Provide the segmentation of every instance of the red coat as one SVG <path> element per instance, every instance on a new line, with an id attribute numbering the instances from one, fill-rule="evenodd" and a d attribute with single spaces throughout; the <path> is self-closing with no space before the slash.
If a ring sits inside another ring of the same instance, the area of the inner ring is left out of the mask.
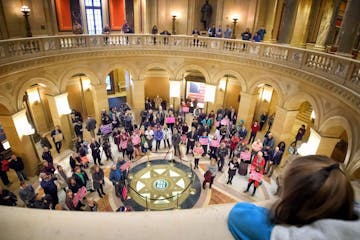
<path id="1" fill-rule="evenodd" d="M 255 188 L 256 187 L 258 187 L 264 173 L 265 164 L 265 160 L 263 157 L 259 162 L 258 160 L 258 156 L 255 156 L 255 157 L 252 162 L 250 168 L 250 175 L 249 182 L 254 181 Z"/>
<path id="2" fill-rule="evenodd" d="M 258 123 L 255 127 L 255 124 L 252 124 L 251 128 L 251 132 L 253 133 L 257 133 L 260 129 L 260 127 Z"/>
<path id="3" fill-rule="evenodd" d="M 231 138 L 230 143 L 230 148 L 233 152 L 240 141 L 240 138 L 236 135 L 235 135 Z"/>

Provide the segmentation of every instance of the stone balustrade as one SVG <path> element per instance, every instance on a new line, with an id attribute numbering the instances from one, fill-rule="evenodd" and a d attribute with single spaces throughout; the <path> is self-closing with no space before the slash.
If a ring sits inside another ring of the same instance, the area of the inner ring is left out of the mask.
<path id="1" fill-rule="evenodd" d="M 41 239 L 46 236 L 50 236 L 54 240 L 67 238 L 77 236 L 82 239 L 90 240 L 94 239 L 155 239 L 159 240 L 166 239 L 223 239 L 225 240 L 233 238 L 227 226 L 227 217 L 234 204 L 227 204 L 225 205 L 213 205 L 203 208 L 181 210 L 163 211 L 129 212 L 124 213 L 116 212 L 85 212 L 53 211 L 24 208 L 0 206 L 0 210 L 2 217 L 0 219 L 0 230 L 2 239 L 12 240 L 25 239 Z"/>
<path id="2" fill-rule="evenodd" d="M 21 60 L 73 52 L 96 50 L 119 49 L 140 49 L 172 51 L 174 50 L 189 51 L 197 51 L 218 54 L 224 54 L 242 58 L 247 58 L 255 60 L 263 61 L 295 69 L 300 69 L 326 79 L 334 83 L 341 85 L 349 90 L 360 93 L 360 61 L 355 60 L 339 56 L 306 49 L 296 48 L 285 45 L 262 43 L 258 43 L 233 39 L 215 38 L 196 36 L 174 35 L 175 36 L 143 34 L 112 34 L 108 35 L 65 35 L 16 39 L 4 40 L 0 41 L 0 66 Z"/>

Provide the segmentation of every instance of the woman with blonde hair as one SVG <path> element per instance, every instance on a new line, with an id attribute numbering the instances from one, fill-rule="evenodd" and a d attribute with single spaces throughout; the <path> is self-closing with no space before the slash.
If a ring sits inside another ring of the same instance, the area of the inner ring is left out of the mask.
<path id="1" fill-rule="evenodd" d="M 282 190 L 279 199 L 275 202 L 270 209 L 259 207 L 249 203 L 239 203 L 231 210 L 228 220 L 228 228 L 236 239 L 258 239 L 285 240 L 289 239 L 293 240 L 300 239 L 338 239 L 347 240 L 358 239 L 360 235 L 360 222 L 359 217 L 360 211 L 358 207 L 354 205 L 354 191 L 346 175 L 340 168 L 338 163 L 328 157 L 315 155 L 311 155 L 297 158 L 288 166 L 283 177 Z"/>

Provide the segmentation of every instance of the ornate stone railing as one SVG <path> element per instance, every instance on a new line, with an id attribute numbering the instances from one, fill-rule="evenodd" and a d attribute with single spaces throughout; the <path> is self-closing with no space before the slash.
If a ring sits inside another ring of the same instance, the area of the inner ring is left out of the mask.
<path id="1" fill-rule="evenodd" d="M 360 61 L 355 60 L 335 55 L 305 49 L 290 47 L 286 45 L 272 44 L 229 39 L 194 36 L 187 36 L 177 35 L 173 36 L 142 34 L 143 35 L 132 34 L 126 35 L 122 34 L 112 35 L 68 35 L 5 40 L 0 41 L 0 71 L 2 65 L 6 65 L 10 63 L 36 57 L 44 57 L 58 54 L 94 50 L 119 49 L 129 49 L 140 48 L 169 50 L 194 51 L 235 56 L 268 62 L 309 72 L 313 74 L 318 75 L 343 86 L 357 93 L 360 93 Z"/>

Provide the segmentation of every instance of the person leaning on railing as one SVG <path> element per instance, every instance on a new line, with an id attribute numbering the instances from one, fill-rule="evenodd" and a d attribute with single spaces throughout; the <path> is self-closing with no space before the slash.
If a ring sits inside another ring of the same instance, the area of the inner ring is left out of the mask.
<path id="1" fill-rule="evenodd" d="M 228 220 L 228 226 L 230 231 L 236 239 L 240 239 L 244 240 L 249 239 L 293 240 L 312 239 L 337 239 L 348 240 L 359 239 L 360 233 L 360 210 L 358 205 L 354 203 L 354 191 L 349 180 L 345 174 L 339 167 L 339 163 L 325 156 L 311 155 L 309 156 L 301 157 L 294 159 L 286 169 L 282 183 L 282 191 L 278 200 L 269 209 L 257 206 L 251 203 L 239 203 L 234 206 L 229 215 Z"/>

